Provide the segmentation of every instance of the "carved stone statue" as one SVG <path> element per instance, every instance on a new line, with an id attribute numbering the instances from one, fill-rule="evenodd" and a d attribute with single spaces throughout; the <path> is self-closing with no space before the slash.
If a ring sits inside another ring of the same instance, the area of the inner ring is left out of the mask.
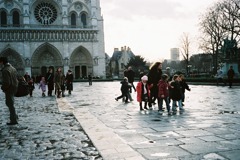
<path id="1" fill-rule="evenodd" d="M 224 43 L 222 48 L 222 52 L 224 56 L 223 56 L 225 60 L 229 60 L 232 61 L 236 59 L 237 57 L 236 58 L 237 53 L 236 55 L 237 48 L 237 44 L 236 40 L 229 40 L 226 38 L 225 40 L 224 38 Z"/>

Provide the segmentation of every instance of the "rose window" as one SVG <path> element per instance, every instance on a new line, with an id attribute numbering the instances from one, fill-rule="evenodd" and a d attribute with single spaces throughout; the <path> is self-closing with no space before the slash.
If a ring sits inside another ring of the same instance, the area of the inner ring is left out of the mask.
<path id="1" fill-rule="evenodd" d="M 48 3 L 43 3 L 45 2 L 38 4 L 35 9 L 34 12 L 35 17 L 39 23 L 40 21 L 40 23 L 45 25 L 52 24 L 57 18 L 57 11 L 55 7 L 52 4 Z"/>

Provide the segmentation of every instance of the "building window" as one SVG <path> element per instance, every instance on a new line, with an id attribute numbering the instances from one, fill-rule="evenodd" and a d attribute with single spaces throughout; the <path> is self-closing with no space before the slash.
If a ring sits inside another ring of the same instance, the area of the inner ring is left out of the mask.
<path id="1" fill-rule="evenodd" d="M 81 17 L 81 21 L 83 25 L 83 28 L 86 28 L 87 26 L 87 17 L 85 13 L 82 13 Z"/>
<path id="2" fill-rule="evenodd" d="M 57 10 L 52 4 L 43 2 L 39 4 L 35 7 L 34 13 L 36 20 L 42 24 L 47 25 L 52 24 L 57 18 Z"/>
<path id="3" fill-rule="evenodd" d="M 12 19 L 13 17 L 13 26 L 15 27 L 19 27 L 20 25 L 20 16 L 18 12 L 16 11 L 14 11 L 13 14 Z"/>
<path id="4" fill-rule="evenodd" d="M 0 13 L 1 17 L 0 15 L 0 21 L 1 27 L 7 27 L 7 13 L 5 11 L 1 11 Z"/>
<path id="5" fill-rule="evenodd" d="M 76 26 L 76 15 L 77 14 L 73 13 L 71 15 L 71 26 Z"/>

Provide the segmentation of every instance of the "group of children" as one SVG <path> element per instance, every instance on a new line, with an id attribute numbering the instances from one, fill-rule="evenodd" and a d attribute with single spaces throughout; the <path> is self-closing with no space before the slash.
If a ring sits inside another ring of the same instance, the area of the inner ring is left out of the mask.
<path id="1" fill-rule="evenodd" d="M 191 91 L 188 85 L 185 80 L 184 75 L 180 74 L 181 75 L 174 75 L 171 81 L 169 81 L 169 78 L 167 74 L 163 74 L 161 77 L 160 81 L 158 83 L 158 109 L 159 113 L 164 111 L 163 105 L 163 101 L 165 101 L 166 107 L 169 115 L 174 114 L 176 114 L 177 108 L 178 106 L 180 111 L 184 111 L 183 104 L 185 97 L 185 90 Z M 148 109 L 147 107 L 148 103 L 151 103 L 150 98 L 150 90 L 152 86 L 153 85 L 146 83 L 148 82 L 148 78 L 146 75 L 142 76 L 140 81 L 138 82 L 136 87 L 137 97 L 137 101 L 139 102 L 140 110 Z M 122 95 L 114 99 L 118 101 L 118 99 L 125 97 L 125 103 L 128 103 L 129 93 L 130 95 L 129 90 L 132 86 L 128 83 L 128 81 L 126 77 L 124 77 L 124 80 L 120 83 L 122 84 L 121 89 Z M 172 101 L 172 108 L 171 110 L 170 101 Z M 143 104 L 144 102 L 144 106 L 143 108 Z"/>

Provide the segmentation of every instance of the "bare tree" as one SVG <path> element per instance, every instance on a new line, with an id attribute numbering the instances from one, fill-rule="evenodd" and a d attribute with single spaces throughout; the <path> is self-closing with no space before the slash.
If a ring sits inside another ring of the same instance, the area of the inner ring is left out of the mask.
<path id="1" fill-rule="evenodd" d="M 200 39 L 200 48 L 206 52 L 207 53 L 212 53 L 214 58 L 214 69 L 215 73 L 216 73 L 218 65 L 222 60 L 224 55 L 222 54 L 221 49 L 224 44 L 224 39 L 229 39 L 230 41 L 234 41 L 239 42 L 240 40 L 240 0 L 223 0 L 216 3 L 210 8 L 208 10 L 202 17 L 200 21 L 201 38 Z"/>
<path id="2" fill-rule="evenodd" d="M 207 53 L 211 53 L 213 56 L 214 73 L 218 72 L 217 71 L 219 60 L 220 60 L 219 55 L 220 49 L 222 45 L 223 41 L 227 34 L 225 30 L 218 24 L 221 23 L 221 19 L 219 15 L 220 10 L 216 10 L 215 6 L 211 8 L 209 8 L 208 12 L 205 13 L 200 21 L 200 30 L 202 33 L 200 38 L 201 40 L 200 44 L 200 48 Z"/>
<path id="3" fill-rule="evenodd" d="M 187 33 L 183 33 L 183 35 L 182 35 L 180 40 L 181 42 L 181 46 L 180 50 L 185 62 L 186 66 L 186 72 L 188 76 L 189 72 L 189 62 L 190 46 L 190 41 L 189 34 Z"/>

